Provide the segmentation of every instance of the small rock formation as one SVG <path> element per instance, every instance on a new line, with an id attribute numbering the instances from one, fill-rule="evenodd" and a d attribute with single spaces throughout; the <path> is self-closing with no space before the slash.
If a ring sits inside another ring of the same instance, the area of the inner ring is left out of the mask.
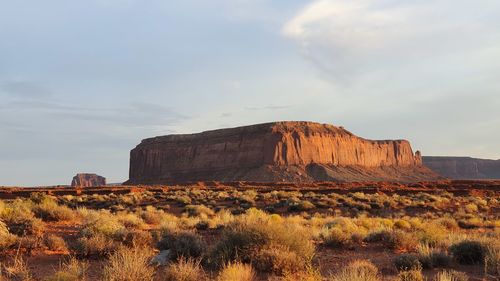
<path id="1" fill-rule="evenodd" d="M 500 160 L 479 159 L 468 157 L 457 157 L 435 156 L 424 156 L 423 161 L 424 165 L 441 175 L 453 179 L 500 179 Z"/>
<path id="2" fill-rule="evenodd" d="M 88 187 L 105 186 L 106 184 L 106 178 L 98 175 L 96 174 L 84 173 L 80 173 L 73 177 L 71 185 L 73 187 Z"/>
<path id="3" fill-rule="evenodd" d="M 150 183 L 163 183 L 205 181 L 309 182 L 316 181 L 416 181 L 436 179 L 440 177 L 422 165 L 422 160 L 419 152 L 414 154 L 409 142 L 405 140 L 369 140 L 358 137 L 341 127 L 310 122 L 275 122 L 242 127 L 210 131 L 194 134 L 170 135 L 145 139 L 131 151 L 129 178 L 127 184 Z"/>

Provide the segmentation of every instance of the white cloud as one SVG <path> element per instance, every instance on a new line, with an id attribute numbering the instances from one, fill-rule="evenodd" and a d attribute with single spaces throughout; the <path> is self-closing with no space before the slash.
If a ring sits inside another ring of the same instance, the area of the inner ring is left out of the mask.
<path id="1" fill-rule="evenodd" d="M 500 31 L 497 16 L 500 11 L 500 1 L 436 0 L 406 1 L 380 0 L 317 0 L 306 7 L 284 25 L 283 31 L 286 36 L 298 42 L 303 56 L 310 60 L 332 79 L 336 81 L 346 80 L 351 82 L 356 79 L 367 78 L 371 79 L 388 78 L 412 79 L 417 75 L 421 75 L 423 79 L 428 79 L 435 75 L 441 75 L 440 79 L 450 80 L 480 71 L 500 68 Z"/>

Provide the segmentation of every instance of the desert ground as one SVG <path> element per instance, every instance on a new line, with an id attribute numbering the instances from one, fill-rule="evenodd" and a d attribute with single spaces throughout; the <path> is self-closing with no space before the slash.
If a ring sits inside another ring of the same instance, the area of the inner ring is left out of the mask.
<path id="1" fill-rule="evenodd" d="M 218 280 L 222 281 L 253 280 L 330 280 L 334 281 L 389 280 L 415 281 L 428 280 L 498 280 L 500 271 L 500 181 L 439 181 L 409 184 L 365 182 L 353 183 L 270 184 L 241 182 L 230 183 L 206 182 L 187 185 L 125 186 L 86 188 L 0 188 L 0 280 L 114 280 L 118 281 L 149 280 Z"/>

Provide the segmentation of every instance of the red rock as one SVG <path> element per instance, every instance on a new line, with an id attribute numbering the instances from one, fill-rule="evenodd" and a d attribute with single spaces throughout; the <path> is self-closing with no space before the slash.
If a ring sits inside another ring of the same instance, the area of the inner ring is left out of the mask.
<path id="1" fill-rule="evenodd" d="M 378 180 L 413 181 L 436 179 L 438 176 L 422 165 L 422 160 L 419 152 L 414 154 L 409 142 L 405 140 L 384 140 L 376 141 L 360 138 L 341 127 L 310 122 L 275 122 L 242 127 L 209 131 L 196 134 L 172 135 L 157 137 L 143 140 L 138 146 L 131 151 L 129 178 L 128 183 L 159 183 L 214 180 L 219 181 L 343 181 Z"/>
<path id="2" fill-rule="evenodd" d="M 428 156 L 424 156 L 423 161 L 424 165 L 441 175 L 453 179 L 500 179 L 500 160 L 478 159 L 476 158 L 466 157 Z"/>
<path id="3" fill-rule="evenodd" d="M 88 187 L 105 186 L 106 184 L 106 179 L 103 177 L 96 174 L 82 173 L 80 173 L 73 177 L 73 179 L 71 185 L 73 187 Z"/>

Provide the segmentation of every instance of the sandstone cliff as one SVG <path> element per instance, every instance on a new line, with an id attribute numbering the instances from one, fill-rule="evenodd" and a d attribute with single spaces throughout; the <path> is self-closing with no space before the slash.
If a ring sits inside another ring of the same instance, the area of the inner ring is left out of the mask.
<path id="1" fill-rule="evenodd" d="M 80 173 L 73 177 L 71 185 L 73 187 L 88 187 L 105 186 L 106 184 L 106 179 L 103 177 L 96 174 Z"/>
<path id="2" fill-rule="evenodd" d="M 426 156 L 422 158 L 424 165 L 441 175 L 453 179 L 500 179 L 500 160 L 479 159 L 468 157 L 448 157 Z"/>
<path id="3" fill-rule="evenodd" d="M 414 181 L 434 179 L 438 176 L 423 166 L 419 151 L 414 154 L 409 142 L 405 140 L 388 140 L 376 141 L 360 138 L 341 127 L 309 122 L 276 122 L 235 128 L 210 131 L 194 134 L 162 136 L 143 140 L 138 146 L 131 151 L 129 179 L 129 183 L 152 183 L 198 181 L 203 180 L 234 181 L 239 180 L 252 181 L 342 181 L 379 180 Z"/>

